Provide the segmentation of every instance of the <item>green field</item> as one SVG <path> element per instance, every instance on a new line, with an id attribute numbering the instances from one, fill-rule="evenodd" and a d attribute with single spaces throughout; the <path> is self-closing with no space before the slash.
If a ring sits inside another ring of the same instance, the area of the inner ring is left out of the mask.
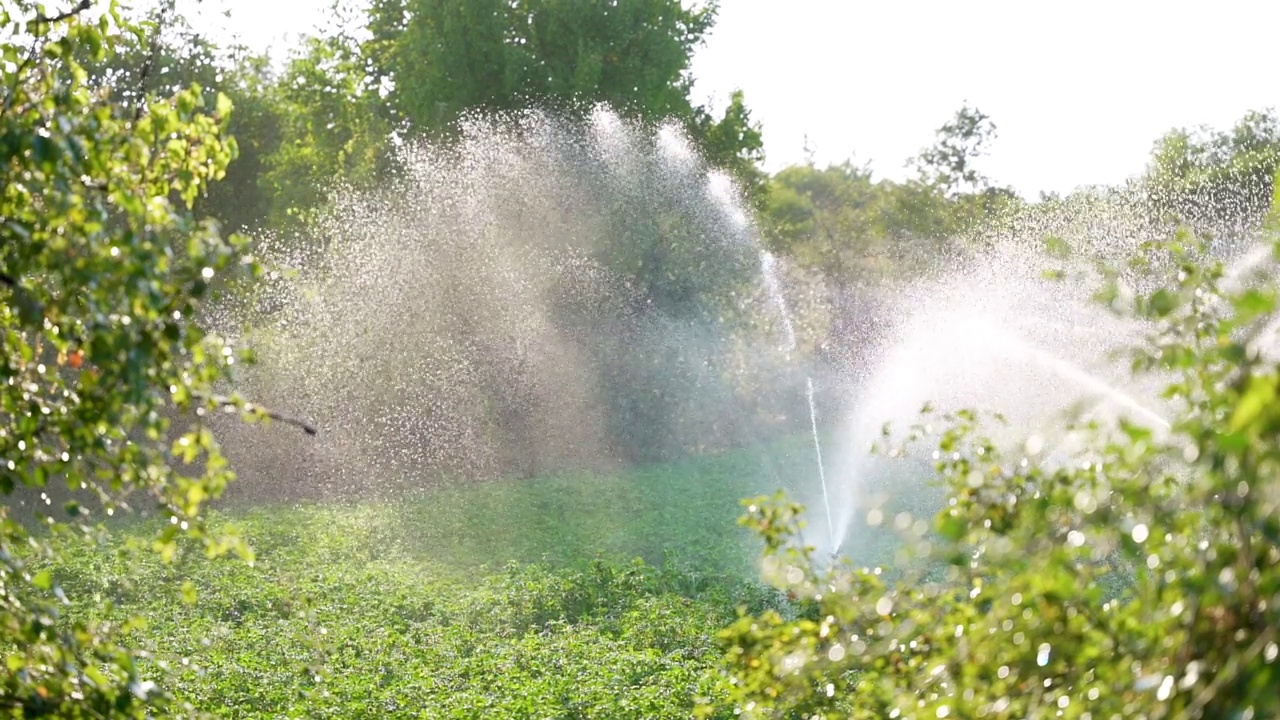
<path id="1" fill-rule="evenodd" d="M 112 599 L 109 619 L 146 618 L 131 638 L 173 673 L 175 695 L 197 708 L 235 717 L 688 717 L 698 699 L 718 696 L 712 672 L 722 652 L 715 635 L 743 604 L 753 610 L 786 603 L 756 580 L 760 544 L 737 524 L 741 498 L 784 488 L 789 469 L 808 470 L 807 446 L 801 438 L 768 448 L 636 469 L 605 477 L 580 475 L 447 486 L 394 502 L 223 507 L 214 517 L 241 529 L 257 554 L 253 566 L 234 560 L 208 561 L 193 551 L 169 566 L 126 547 L 152 529 L 143 521 L 118 533 L 110 546 L 72 549 L 54 575 L 72 601 L 72 614 Z M 197 591 L 195 604 L 183 601 L 184 580 Z"/>

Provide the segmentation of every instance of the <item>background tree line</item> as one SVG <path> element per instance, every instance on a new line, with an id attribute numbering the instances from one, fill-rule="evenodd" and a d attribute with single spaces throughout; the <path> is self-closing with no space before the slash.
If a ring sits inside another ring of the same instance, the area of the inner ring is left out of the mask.
<path id="1" fill-rule="evenodd" d="M 984 221 L 1030 203 L 980 173 L 981 158 L 997 139 L 997 124 L 979 109 L 966 105 L 940 127 L 932 143 L 906 162 L 917 174 L 904 182 L 882 179 L 852 160 L 820 167 L 810 161 L 769 174 L 763 170 L 763 134 L 739 90 L 719 113 L 693 99 L 689 63 L 715 23 L 717 2 L 689 8 L 673 0 L 618 4 L 606 1 L 377 0 L 358 12 L 335 5 L 332 34 L 308 37 L 277 61 L 240 46 L 221 47 L 165 3 L 145 18 L 156 31 L 127 37 L 107 60 L 88 64 L 91 82 L 116 88 L 116 101 L 130 104 L 137 87 L 167 92 L 197 82 L 207 94 L 225 93 L 235 108 L 230 131 L 240 148 L 223 181 L 212 186 L 196 207 L 231 231 L 299 228 L 323 206 L 332 187 L 369 185 L 393 170 L 388 158 L 398 144 L 414 137 L 448 138 L 467 113 L 512 111 L 533 106 L 578 118 L 604 102 L 624 116 L 649 122 L 678 119 L 710 165 L 729 170 L 750 200 L 770 249 L 822 274 L 842 293 L 856 283 L 918 274 L 921 262 Z M 1155 215 L 1205 224 L 1255 223 L 1266 209 L 1280 145 L 1280 125 L 1273 110 L 1251 112 L 1227 131 L 1175 129 L 1157 141 L 1140 184 Z"/>
<path id="2" fill-rule="evenodd" d="M 1088 198 L 1043 198 L 1033 203 L 982 174 L 982 158 L 997 139 L 997 124 L 977 107 L 962 106 L 907 164 L 915 173 L 902 181 L 881 178 L 853 160 L 821 167 L 810 160 L 770 174 L 763 171 L 763 135 L 740 91 L 718 113 L 694 100 L 688 67 L 715 22 L 716 3 L 687 7 L 677 0 L 634 2 L 377 0 L 359 11 L 335 7 L 331 33 L 307 38 L 284 57 L 275 60 L 241 47 L 221 47 L 165 3 L 146 18 L 151 31 L 121 36 L 115 53 L 87 64 L 91 84 L 111 90 L 115 102 L 127 107 L 145 92 L 172 92 L 196 82 L 209 99 L 222 92 L 234 105 L 228 131 L 239 147 L 223 178 L 198 199 L 194 212 L 216 218 L 225 231 L 269 232 L 300 244 L 318 235 L 317 220 L 331 205 L 334 188 L 371 189 L 396 176 L 395 150 L 418 137 L 448 143 L 471 113 L 504 113 L 537 106 L 571 118 L 583 118 L 597 103 L 607 103 L 625 118 L 645 123 L 678 120 L 709 165 L 729 171 L 752 206 L 761 243 L 786 261 L 791 283 L 807 283 L 828 310 L 801 318 L 802 354 L 837 374 L 875 334 L 876 302 L 884 285 L 912 280 L 973 249 L 975 231 L 998 220 Z M 614 220 L 615 231 L 591 251 L 595 259 L 638 290 L 634 305 L 653 321 L 708 322 L 727 313 L 723 300 L 760 284 L 754 262 L 719 256 L 675 206 L 633 198 Z M 1175 131 L 1158 142 L 1145 176 L 1134 183 L 1151 216 L 1218 226 L 1228 219 L 1257 218 L 1265 209 L 1280 140 L 1274 114 L 1253 112 L 1227 133 Z M 673 386 L 678 370 L 670 365 L 649 383 L 613 383 L 616 426 L 627 428 L 626 458 L 643 462 L 706 442 L 661 421 L 680 413 L 667 404 L 688 393 Z M 493 437 L 506 438 L 528 423 L 507 399 L 515 390 L 484 403 L 495 410 Z M 635 343 L 621 367 L 650 367 L 661 343 Z M 492 373 L 524 387 L 527 379 L 495 367 Z M 691 357 L 690 377 L 699 377 L 700 358 Z M 738 394 L 759 398 L 763 388 L 751 387 Z"/>
<path id="3" fill-rule="evenodd" d="M 92 82 L 117 89 L 116 101 L 129 104 L 136 87 L 165 92 L 197 82 L 207 94 L 225 93 L 235 106 L 230 132 L 240 145 L 223 181 L 212 186 L 196 207 L 229 231 L 298 228 L 322 206 L 334 186 L 369 184 L 393 170 L 388 159 L 396 144 L 415 137 L 448 138 L 467 113 L 512 111 L 532 106 L 579 118 L 598 103 L 607 103 L 625 117 L 651 122 L 678 119 L 709 164 L 729 170 L 748 196 L 770 249 L 822 274 L 839 287 L 918 272 L 921 258 L 933 256 L 969 228 L 1030 203 L 980 173 L 981 158 L 997 139 L 997 124 L 979 109 L 966 105 L 939 127 L 934 141 L 908 162 L 917 175 L 904 181 L 883 180 L 852 160 L 821 167 L 810 161 L 769 174 L 763 170 L 763 135 L 740 91 L 717 113 L 693 99 L 689 62 L 715 23 L 717 3 L 688 8 L 672 0 L 648 0 L 638 3 L 475 0 L 459 3 L 425 0 L 378 0 L 359 12 L 334 7 L 334 34 L 308 37 L 277 61 L 243 47 L 221 47 L 165 3 L 146 18 L 157 31 L 126 37 L 107 60 L 88 64 Z M 1155 214 L 1197 222 L 1256 221 L 1266 209 L 1280 145 L 1280 125 L 1273 110 L 1250 112 L 1228 131 L 1175 129 L 1155 143 L 1148 168 L 1139 181 Z"/>

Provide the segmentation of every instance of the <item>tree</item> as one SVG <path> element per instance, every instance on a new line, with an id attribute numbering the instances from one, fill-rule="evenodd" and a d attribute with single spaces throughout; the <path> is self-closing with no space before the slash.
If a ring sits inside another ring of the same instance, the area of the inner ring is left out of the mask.
<path id="1" fill-rule="evenodd" d="M 363 44 L 363 53 L 374 84 L 387 89 L 387 114 L 394 126 L 412 134 L 448 135 L 462 117 L 472 112 L 499 113 L 534 107 L 568 118 L 582 118 L 599 104 L 606 104 L 622 115 L 652 124 L 673 119 L 682 124 L 709 163 L 729 171 L 753 199 L 763 184 L 760 128 L 751 122 L 741 91 L 735 92 L 720 119 L 689 99 L 693 81 L 688 72 L 693 54 L 713 25 L 718 3 L 692 4 L 674 0 L 644 0 L 622 3 L 611 0 L 376 0 L 370 6 L 368 29 L 372 38 Z"/>
<path id="2" fill-rule="evenodd" d="M 258 181 L 269 203 L 268 226 L 283 228 L 306 218 L 323 205 L 328 193 L 341 184 L 360 185 L 369 183 L 381 172 L 389 171 L 387 154 L 393 128 L 384 111 L 385 102 L 373 81 L 367 78 L 360 50 L 349 37 L 338 35 L 325 38 L 307 38 L 303 47 L 290 58 L 279 78 L 266 87 L 266 103 L 278 119 L 279 143 L 263 161 L 265 171 Z"/>
<path id="3" fill-rule="evenodd" d="M 1230 131 L 1201 130 L 1197 132 L 1181 129 L 1172 131 L 1156 142 L 1145 178 L 1145 189 L 1153 209 L 1172 220 L 1206 228 L 1237 225 L 1256 225 L 1267 211 L 1273 188 L 1273 178 L 1280 165 L 1280 120 L 1273 111 L 1247 113 Z"/>
<path id="4" fill-rule="evenodd" d="M 275 153 L 280 143 L 281 110 L 273 106 L 270 93 L 274 80 L 268 59 L 239 46 L 223 49 L 193 28 L 168 0 L 130 22 L 139 27 L 151 28 L 151 32 L 123 34 L 116 39 L 110 54 L 94 58 L 89 48 L 79 48 L 76 53 L 87 74 L 87 85 L 108 95 L 121 112 L 135 112 L 146 103 L 149 95 L 169 96 L 198 84 L 206 103 L 212 104 L 219 93 L 226 95 L 237 109 L 228 126 L 228 134 L 237 139 L 237 151 L 222 182 L 212 184 L 198 197 L 194 209 L 198 215 L 215 217 L 227 230 L 261 229 L 270 213 L 270 198 L 261 186 L 268 157 Z"/>
<path id="5" fill-rule="evenodd" d="M 954 117 L 936 131 L 937 141 L 908 162 L 908 166 L 916 167 L 924 184 L 936 187 L 945 195 L 952 197 L 965 190 L 980 192 L 991 185 L 989 180 L 974 167 L 974 161 L 987 153 L 990 143 L 996 139 L 996 126 L 986 114 L 966 103 L 956 112 Z"/>
<path id="6" fill-rule="evenodd" d="M 0 683 L 0 707 L 7 716 L 149 717 L 165 710 L 168 697 L 140 667 L 140 655 L 119 644 L 123 628 L 66 620 L 60 609 L 68 600 L 46 566 L 61 542 L 102 533 L 105 517 L 140 507 L 168 519 L 154 544 L 166 559 L 175 556 L 184 537 L 200 542 L 209 556 L 245 548 L 233 538 L 206 532 L 201 508 L 233 479 L 202 416 L 226 406 L 259 418 L 263 411 L 212 393 L 239 355 L 219 338 L 205 334 L 193 321 L 217 276 L 257 270 L 239 259 L 240 241 L 220 238 L 213 223 L 197 221 L 189 209 L 236 155 L 236 145 L 226 134 L 232 104 L 221 94 L 210 103 L 197 85 L 162 96 L 139 94 L 126 106 L 93 89 L 81 57 L 100 63 L 137 27 L 122 18 L 113 4 L 100 9 L 86 0 L 52 10 L 27 2 L 8 3 L 0 14 L 0 62 L 7 66 L 0 108 L 0 301 L 0 491 L 7 499 L 0 511 L 0 646 L 4 647 L 6 672 Z M 65 497 L 62 507 L 40 505 L 40 532 L 30 532 L 11 500 L 22 493 Z"/>
<path id="7" fill-rule="evenodd" d="M 1151 322 L 1152 334 L 1134 353 L 1135 370 L 1160 372 L 1179 408 L 1167 436 L 1131 423 L 1095 429 L 1077 457 L 1060 465 L 1042 458 L 1031 444 L 1015 454 L 980 435 L 982 419 L 970 411 L 955 413 L 937 442 L 936 467 L 943 489 L 932 528 L 908 516 L 894 525 L 911 528 L 902 547 L 919 561 L 884 573 L 838 564 L 830 572 L 817 569 L 811 551 L 796 541 L 799 508 L 783 499 L 754 499 L 744 520 L 766 540 L 765 567 L 777 584 L 801 598 L 801 611 L 792 619 L 773 612 L 743 617 L 724 632 L 730 696 L 744 717 L 1095 717 L 1204 718 L 1274 716 L 1280 709 L 1275 687 L 1280 678 L 1280 495 L 1273 471 L 1280 459 L 1280 357 L 1276 345 L 1280 214 L 1272 214 L 1267 254 L 1257 265 L 1228 268 L 1205 257 L 1206 246 L 1185 234 L 1166 246 L 1171 278 L 1125 306 L 1114 282 L 1105 283 L 1099 299 Z"/>
<path id="8" fill-rule="evenodd" d="M 847 161 L 820 170 L 811 164 L 792 166 L 779 171 L 771 179 L 763 215 L 769 228 L 766 236 L 771 249 L 803 264 L 821 269 L 838 283 L 847 284 L 869 274 L 874 277 L 885 277 L 890 271 L 884 262 L 890 233 L 888 199 L 883 185 L 873 181 L 870 170 Z"/>
<path id="9" fill-rule="evenodd" d="M 372 56 L 381 75 L 394 82 L 389 100 L 414 129 L 443 130 L 469 110 L 503 111 L 538 105 L 565 112 L 585 112 L 598 103 L 607 103 L 623 113 L 654 120 L 670 116 L 689 117 L 693 109 L 687 97 L 692 80 L 687 75 L 691 54 L 711 27 L 716 7 L 687 8 L 677 0 L 648 0 L 626 3 L 597 0 L 468 0 L 460 3 L 441 0 L 381 0 L 371 5 Z"/>
<path id="10" fill-rule="evenodd" d="M 730 97 L 730 101 L 718 121 L 704 107 L 695 108 L 690 123 L 693 129 L 691 133 L 703 157 L 711 166 L 721 168 L 735 179 L 750 204 L 759 209 L 766 198 L 768 175 L 760 168 L 764 160 L 762 131 L 758 123 L 752 123 L 743 91 L 735 90 Z"/>

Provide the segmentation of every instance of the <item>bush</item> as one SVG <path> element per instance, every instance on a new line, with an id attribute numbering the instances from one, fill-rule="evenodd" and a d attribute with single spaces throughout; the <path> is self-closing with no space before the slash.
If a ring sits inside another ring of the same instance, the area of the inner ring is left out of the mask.
<path id="1" fill-rule="evenodd" d="M 220 95 L 209 112 L 198 86 L 126 108 L 88 86 L 78 55 L 100 62 L 122 34 L 138 32 L 109 9 L 99 13 L 88 0 L 58 12 L 21 0 L 0 10 L 0 63 L 7 67 L 0 119 L 0 453 L 0 495 L 0 650 L 6 669 L 0 684 L 0 711 L 9 716 L 150 717 L 166 709 L 166 694 L 139 666 L 143 655 L 117 644 L 127 626 L 68 620 L 64 611 L 70 601 L 48 568 L 66 541 L 101 537 L 106 519 L 135 506 L 167 520 L 153 545 L 165 558 L 172 557 L 182 536 L 200 538 L 210 556 L 241 547 L 230 537 L 204 533 L 203 507 L 232 478 L 200 416 L 219 409 L 247 410 L 239 400 L 216 397 L 211 391 L 237 357 L 231 348 L 189 322 L 215 281 L 239 266 L 238 245 L 220 238 L 216 226 L 196 223 L 188 210 L 209 182 L 221 177 L 237 148 L 224 134 L 231 103 Z M 38 504 L 33 517 L 17 510 L 29 500 Z M 102 598 L 77 598 L 79 602 L 106 603 Z M 189 428 L 171 422 L 185 415 Z"/>
<path id="2" fill-rule="evenodd" d="M 937 443 L 946 504 L 930 526 L 910 520 L 895 525 L 909 529 L 903 549 L 917 561 L 889 572 L 837 564 L 829 570 L 794 542 L 800 508 L 779 498 L 753 500 L 745 521 L 766 539 L 765 567 L 777 584 L 804 600 L 805 611 L 791 620 L 772 612 L 743 616 L 722 634 L 733 702 L 745 717 L 1241 718 L 1274 716 L 1280 709 L 1280 644 L 1280 485 L 1275 481 L 1280 464 L 1280 365 L 1271 345 L 1278 321 L 1275 261 L 1280 258 L 1280 241 L 1247 272 L 1232 273 L 1191 246 L 1164 245 L 1177 278 L 1129 303 L 1127 311 L 1151 321 L 1154 332 L 1134 354 L 1135 372 L 1161 372 L 1178 413 L 1166 435 L 1133 425 L 1086 428 L 1090 440 L 1071 464 L 1051 465 L 1028 445 L 1025 455 L 1005 456 L 979 432 L 985 420 L 969 412 L 957 413 Z M 1123 297 L 1113 285 L 1102 299 Z"/>

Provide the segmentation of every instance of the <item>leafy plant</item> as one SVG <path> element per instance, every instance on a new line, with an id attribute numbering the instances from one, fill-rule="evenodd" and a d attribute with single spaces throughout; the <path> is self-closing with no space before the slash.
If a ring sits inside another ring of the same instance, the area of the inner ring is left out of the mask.
<path id="1" fill-rule="evenodd" d="M 1101 295 L 1114 307 L 1150 321 L 1154 330 L 1134 355 L 1135 372 L 1159 372 L 1176 413 L 1168 432 L 1125 423 L 1083 428 L 1089 441 L 1070 464 L 1051 464 L 1030 438 L 1024 453 L 1008 456 L 979 432 L 984 419 L 970 412 L 956 413 L 937 442 L 936 468 L 947 495 L 931 527 L 908 517 L 894 525 L 908 529 L 904 548 L 915 561 L 888 572 L 840 564 L 827 571 L 795 540 L 799 508 L 780 497 L 755 499 L 743 520 L 766 540 L 765 565 L 776 583 L 804 600 L 806 610 L 793 619 L 772 611 L 742 617 L 723 632 L 731 701 L 744 717 L 1239 718 L 1272 716 L 1279 710 L 1280 608 L 1280 410 L 1280 369 L 1275 351 L 1278 240 L 1230 269 L 1195 244 L 1169 243 L 1163 248 L 1173 277 L 1148 293 L 1125 293 L 1114 278 Z"/>
<path id="2" fill-rule="evenodd" d="M 263 412 L 235 398 L 218 397 L 213 389 L 241 355 L 191 322 L 216 278 L 236 272 L 256 273 L 255 264 L 241 261 L 239 240 L 221 238 L 212 224 L 197 222 L 188 209 L 236 154 L 236 143 L 223 135 L 232 107 L 221 94 L 208 106 L 199 86 L 122 105 L 89 85 L 82 61 L 101 62 L 123 34 L 143 32 L 122 19 L 114 2 L 99 8 L 85 0 L 57 12 L 30 2 L 7 3 L 0 12 L 0 63 L 6 67 L 0 110 L 0 349 L 0 491 L 7 499 L 0 511 L 0 648 L 6 671 L 0 684 L 0 711 L 17 717 L 53 714 L 64 717 L 149 716 L 166 708 L 166 693 L 140 670 L 139 655 L 118 642 L 128 625 L 66 620 L 68 598 L 46 566 L 66 540 L 101 537 L 105 518 L 135 506 L 166 520 L 151 544 L 165 558 L 173 557 L 183 536 L 200 540 L 209 556 L 248 550 L 231 535 L 206 532 L 202 509 L 233 478 L 201 417 L 225 408 L 258 418 Z"/>

